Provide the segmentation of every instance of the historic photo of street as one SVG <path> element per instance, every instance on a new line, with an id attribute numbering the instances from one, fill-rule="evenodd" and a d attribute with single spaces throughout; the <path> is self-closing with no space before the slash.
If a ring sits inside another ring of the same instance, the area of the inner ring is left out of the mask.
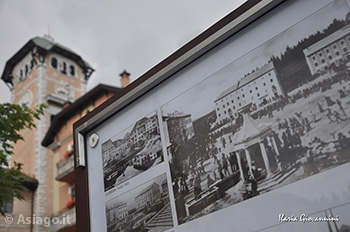
<path id="1" fill-rule="evenodd" d="M 335 1 L 269 40 L 224 68 L 209 76 L 201 82 L 182 93 L 177 97 L 161 107 L 164 126 L 169 139 L 168 153 L 177 214 L 179 224 L 192 220 L 288 184 L 346 163 L 350 161 L 350 19 L 348 4 L 344 1 Z"/>
<path id="2" fill-rule="evenodd" d="M 106 209 L 107 231 L 112 232 L 134 231 L 141 232 L 159 232 L 167 230 L 173 227 L 173 220 L 168 191 L 168 184 L 166 178 L 166 174 L 163 174 L 135 188 L 130 191 L 119 196 L 106 203 Z"/>
<path id="3" fill-rule="evenodd" d="M 164 161 L 161 142 L 157 112 L 156 111 L 151 114 L 141 119 L 127 129 L 120 133 L 116 136 L 106 141 L 102 144 L 102 151 L 104 182 L 104 187 L 106 191 L 131 178 L 156 165 Z"/>

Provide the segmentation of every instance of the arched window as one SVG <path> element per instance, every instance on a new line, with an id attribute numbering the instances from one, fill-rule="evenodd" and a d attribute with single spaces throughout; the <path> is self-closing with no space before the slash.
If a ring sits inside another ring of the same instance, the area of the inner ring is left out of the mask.
<path id="1" fill-rule="evenodd" d="M 69 66 L 69 71 L 70 75 L 75 76 L 75 67 L 72 65 Z"/>
<path id="2" fill-rule="evenodd" d="M 25 77 L 27 77 L 29 71 L 28 66 L 26 63 L 25 68 Z"/>
<path id="3" fill-rule="evenodd" d="M 54 57 L 52 57 L 51 62 L 51 66 L 56 69 L 57 69 L 57 63 L 58 63 L 56 58 Z"/>
<path id="4" fill-rule="evenodd" d="M 67 66 L 65 62 L 63 60 L 62 65 L 62 70 L 61 71 L 63 74 L 67 74 Z"/>

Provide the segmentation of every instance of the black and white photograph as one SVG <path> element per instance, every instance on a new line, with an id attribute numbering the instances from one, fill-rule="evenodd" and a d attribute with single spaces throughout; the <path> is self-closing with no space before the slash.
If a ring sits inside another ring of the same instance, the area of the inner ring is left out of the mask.
<path id="1" fill-rule="evenodd" d="M 161 107 L 168 146 L 167 150 L 169 161 L 178 222 L 182 224 L 297 181 L 350 162 L 350 16 L 348 3 L 339 0 L 333 2 L 287 29 L 256 48 L 252 47 L 250 52 L 193 86 L 188 86 L 188 89 Z"/>
<path id="2" fill-rule="evenodd" d="M 159 232 L 167 230 L 173 227 L 173 220 L 169 197 L 168 186 L 166 178 L 166 174 L 163 174 L 111 200 L 106 203 L 106 209 L 107 231 L 112 232 L 135 231 L 140 232 Z"/>
<path id="3" fill-rule="evenodd" d="M 157 113 L 156 111 L 144 117 L 128 128 L 112 138 L 109 139 L 102 144 L 102 159 L 103 163 L 104 187 L 106 192 L 121 183 L 128 180 L 133 177 L 164 161 Z"/>

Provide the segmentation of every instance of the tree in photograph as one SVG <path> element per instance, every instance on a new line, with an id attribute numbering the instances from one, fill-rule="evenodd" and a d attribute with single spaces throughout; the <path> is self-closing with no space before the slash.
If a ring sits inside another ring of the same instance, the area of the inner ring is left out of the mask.
<path id="1" fill-rule="evenodd" d="M 35 120 L 39 120 L 42 114 L 43 116 L 45 105 L 40 105 L 34 110 L 14 104 L 6 103 L 0 105 L 0 213 L 4 216 L 4 207 L 7 202 L 11 202 L 13 198 L 23 199 L 22 191 L 27 190 L 23 185 L 24 177 L 21 172 L 22 164 L 15 162 L 11 166 L 9 163 L 9 158 L 13 153 L 13 144 L 20 140 L 24 140 L 20 132 L 24 129 L 31 129 L 35 128 Z"/>

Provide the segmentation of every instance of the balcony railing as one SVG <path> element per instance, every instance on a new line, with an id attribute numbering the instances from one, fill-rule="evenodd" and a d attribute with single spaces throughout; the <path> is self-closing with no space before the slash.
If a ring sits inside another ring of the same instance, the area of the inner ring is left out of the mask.
<path id="1" fill-rule="evenodd" d="M 60 231 L 61 232 L 68 231 L 72 231 L 72 228 L 76 226 L 76 213 L 74 205 L 72 208 L 65 210 L 61 212 L 57 215 L 52 217 L 51 218 L 50 232 L 56 232 Z"/>
<path id="2" fill-rule="evenodd" d="M 56 164 L 57 166 L 57 173 L 56 180 L 61 181 L 68 182 L 70 183 L 74 181 L 74 156 L 70 156 L 69 158 L 60 162 Z"/>

